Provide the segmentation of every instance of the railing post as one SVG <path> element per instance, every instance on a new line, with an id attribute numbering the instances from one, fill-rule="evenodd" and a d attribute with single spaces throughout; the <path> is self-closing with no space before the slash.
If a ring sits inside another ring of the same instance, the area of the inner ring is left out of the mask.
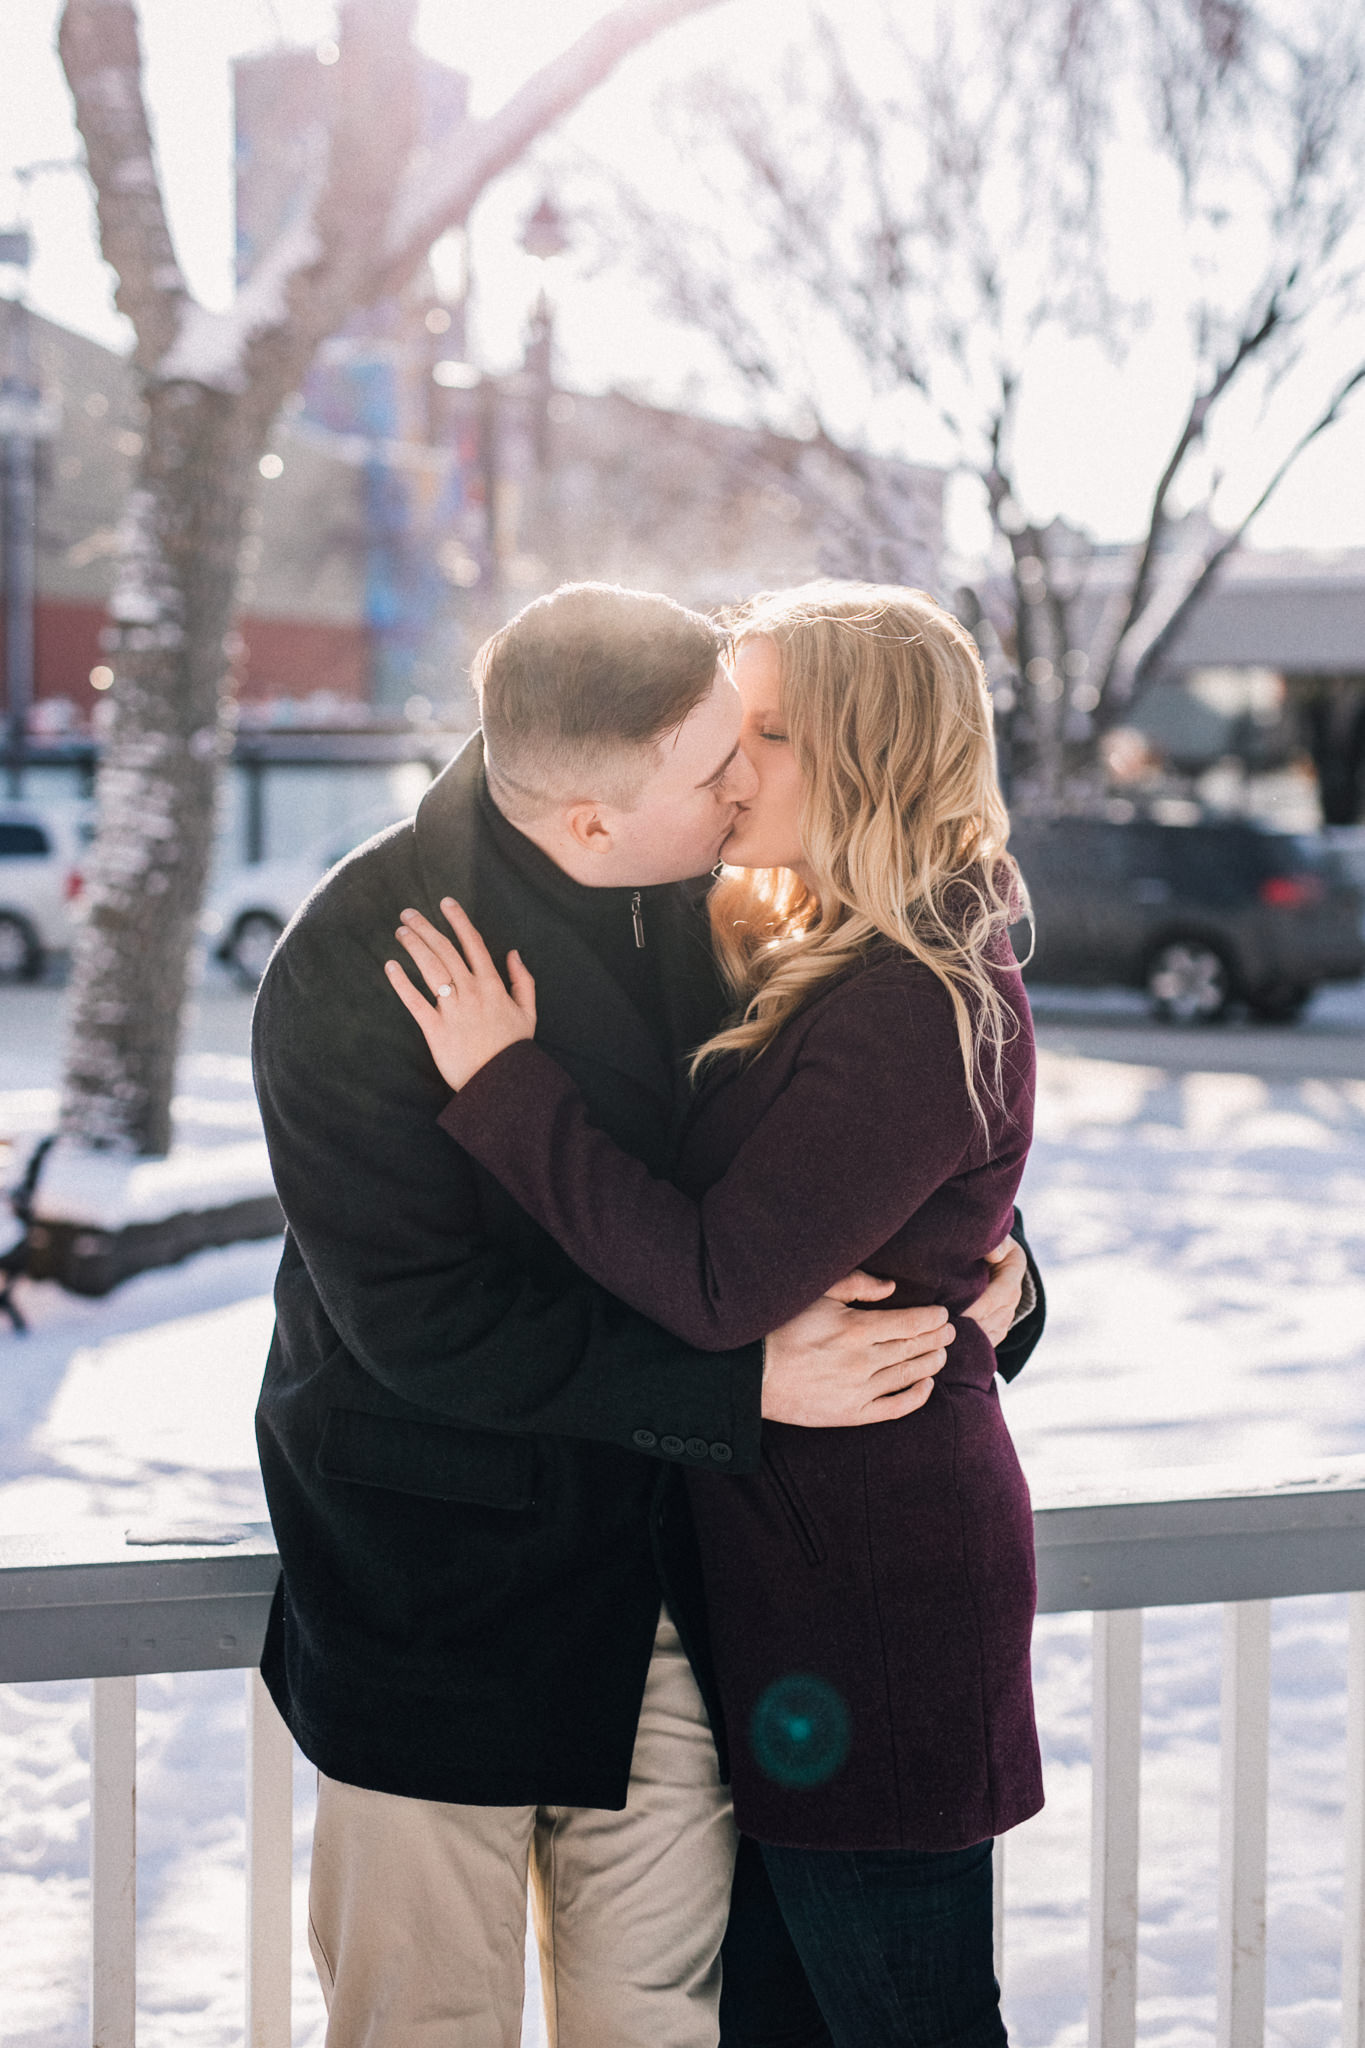
<path id="1" fill-rule="evenodd" d="M 92 1948 L 90 2008 L 92 2048 L 134 2048 L 136 2024 L 136 1677 L 94 1678 L 91 1687 L 91 1902 Z"/>
<path id="2" fill-rule="evenodd" d="M 246 1963 L 246 2048 L 291 2048 L 291 1917 L 293 1818 L 292 1795 L 293 1741 L 256 1669 L 246 1671 L 247 1893 Z"/>
<path id="3" fill-rule="evenodd" d="M 1250 1601 L 1225 1604 L 1221 1717 L 1220 1894 L 1217 1969 L 1217 2048 L 1261 2048 L 1264 2038 L 1269 1699 L 1270 1691 L 1270 1601 Z"/>
<path id="4" fill-rule="evenodd" d="M 1092 1794 L 1089 2005 L 1089 2048 L 1134 2048 L 1136 2038 L 1142 1610 L 1096 1611 L 1093 1620 Z"/>
<path id="5" fill-rule="evenodd" d="M 1349 1596 L 1347 1716 L 1347 1772 L 1344 1910 L 1342 1977 L 1342 2048 L 1365 2048 L 1365 1593 L 1355 1592 Z"/>

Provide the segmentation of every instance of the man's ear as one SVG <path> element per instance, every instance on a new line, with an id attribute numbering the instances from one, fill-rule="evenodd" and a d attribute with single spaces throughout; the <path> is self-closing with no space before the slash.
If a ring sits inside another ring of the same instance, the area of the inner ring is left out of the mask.
<path id="1" fill-rule="evenodd" d="M 610 853 L 614 848 L 615 841 L 604 807 L 598 803 L 584 800 L 568 806 L 563 814 L 564 827 L 575 846 L 586 853 L 599 856 Z"/>

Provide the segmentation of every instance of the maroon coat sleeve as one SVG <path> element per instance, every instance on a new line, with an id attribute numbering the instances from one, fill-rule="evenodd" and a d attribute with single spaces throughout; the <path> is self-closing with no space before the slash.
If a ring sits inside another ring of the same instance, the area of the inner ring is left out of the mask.
<path id="1" fill-rule="evenodd" d="M 652 1174 L 591 1124 L 579 1094 L 554 1060 L 531 1041 L 513 1046 L 488 1063 L 441 1113 L 442 1127 L 488 1168 L 591 1278 L 698 1349 L 721 1351 L 758 1338 L 785 1322 L 889 1241 L 924 1201 L 974 1155 L 980 1130 L 969 1104 L 949 999 L 927 970 L 898 963 L 866 969 L 824 996 L 804 1028 L 790 1074 L 722 1177 L 699 1201 Z"/>

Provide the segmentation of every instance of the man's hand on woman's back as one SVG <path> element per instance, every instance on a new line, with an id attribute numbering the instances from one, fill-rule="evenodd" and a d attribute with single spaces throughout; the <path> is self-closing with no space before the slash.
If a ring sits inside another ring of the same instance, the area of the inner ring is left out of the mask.
<path id="1" fill-rule="evenodd" d="M 931 1306 L 864 1314 L 853 1304 L 879 1301 L 894 1291 L 894 1283 L 858 1271 L 766 1338 L 761 1411 L 766 1419 L 813 1427 L 859 1426 L 912 1414 L 928 1400 L 956 1333 L 943 1307 Z M 990 1255 L 991 1281 L 967 1313 L 997 1345 L 1010 1328 L 1019 1310 L 1027 1264 L 1023 1248 L 1011 1237 Z"/>
<path id="2" fill-rule="evenodd" d="M 932 1391 L 934 1375 L 942 1368 L 955 1333 L 944 1308 L 933 1306 L 865 1313 L 852 1304 L 879 1301 L 894 1291 L 894 1283 L 858 1271 L 766 1338 L 761 1410 L 764 1418 L 809 1427 L 845 1427 L 895 1419 L 921 1408 Z"/>

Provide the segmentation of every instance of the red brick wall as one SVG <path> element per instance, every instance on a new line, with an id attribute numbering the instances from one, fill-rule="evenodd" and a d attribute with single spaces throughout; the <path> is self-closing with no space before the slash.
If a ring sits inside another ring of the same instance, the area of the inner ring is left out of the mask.
<path id="1" fill-rule="evenodd" d="M 90 669 L 105 659 L 98 640 L 105 618 L 103 606 L 39 598 L 35 607 L 35 693 L 37 697 L 64 697 L 74 701 L 86 717 L 99 698 L 88 682 Z"/>
<path id="2" fill-rule="evenodd" d="M 362 626 L 247 617 L 239 623 L 245 649 L 238 665 L 239 694 L 244 702 L 258 702 L 281 697 L 302 698 L 322 689 L 349 701 L 364 702 L 369 695 L 369 651 L 367 634 Z M 35 685 L 38 698 L 64 697 L 73 701 L 87 718 L 99 698 L 88 682 L 91 669 L 108 659 L 99 642 L 106 615 L 99 605 L 40 598 L 35 615 Z"/>
<path id="3" fill-rule="evenodd" d="M 246 649 L 239 667 L 239 693 L 243 701 L 256 702 L 279 697 L 302 697 L 324 689 L 348 701 L 365 702 L 369 695 L 369 649 L 367 632 L 361 625 L 339 625 L 246 616 L 239 625 Z"/>

